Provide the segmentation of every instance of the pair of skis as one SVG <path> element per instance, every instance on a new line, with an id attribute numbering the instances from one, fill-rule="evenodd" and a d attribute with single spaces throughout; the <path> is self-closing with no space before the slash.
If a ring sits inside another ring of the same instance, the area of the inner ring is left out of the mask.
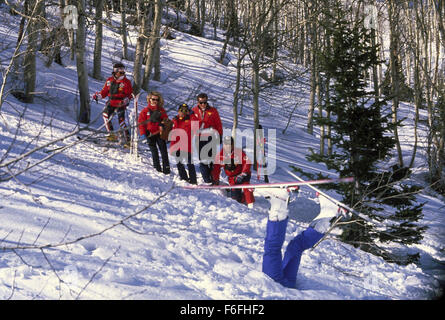
<path id="1" fill-rule="evenodd" d="M 325 179 L 313 180 L 304 180 L 291 172 L 287 170 L 285 171 L 297 179 L 297 181 L 270 183 L 247 184 L 241 185 L 235 185 L 231 186 L 227 185 L 213 185 L 209 186 L 205 185 L 190 185 L 184 186 L 181 188 L 190 189 L 242 189 L 281 188 L 289 188 L 299 186 L 307 186 L 311 188 L 338 206 L 344 209 L 370 223 L 376 224 L 376 222 L 371 220 L 370 218 L 352 208 L 341 202 L 333 198 L 319 189 L 313 186 L 316 185 L 332 183 L 349 183 L 354 181 L 354 178 L 350 177 L 342 178 Z"/>
<path id="2" fill-rule="evenodd" d="M 288 188 L 297 186 L 308 185 L 314 185 L 332 183 L 337 183 L 352 182 L 355 180 L 351 177 L 346 178 L 338 178 L 328 179 L 300 181 L 296 181 L 273 183 L 261 183 L 255 184 L 235 185 L 231 186 L 225 185 L 213 185 L 209 186 L 205 185 L 195 185 L 183 186 L 183 188 L 188 189 L 244 189 L 267 188 Z"/>
<path id="3" fill-rule="evenodd" d="M 183 186 L 183 188 L 190 189 L 246 189 L 244 188 L 252 189 L 259 188 L 257 189 L 266 188 L 289 188 L 299 186 L 306 186 L 312 189 L 322 196 L 326 198 L 337 206 L 346 210 L 352 214 L 360 218 L 369 223 L 376 225 L 384 225 L 378 222 L 371 219 L 367 216 L 363 214 L 343 203 L 335 199 L 319 189 L 314 186 L 317 185 L 331 183 L 349 183 L 354 181 L 353 177 L 341 178 L 326 179 L 314 180 L 304 180 L 288 170 L 285 170 L 287 173 L 297 179 L 297 181 L 284 182 L 274 183 L 262 183 L 256 184 L 236 185 L 232 186 L 222 185 L 215 185 L 211 186 L 201 185 L 196 186 L 192 185 L 188 186 Z"/>
<path id="4" fill-rule="evenodd" d="M 124 147 L 121 144 L 117 142 L 107 141 L 105 136 L 98 136 L 98 134 L 91 135 L 85 135 L 77 134 L 77 138 L 79 141 L 90 142 L 98 146 L 102 147 L 120 149 Z"/>
<path id="5" fill-rule="evenodd" d="M 138 158 L 138 100 L 141 94 L 142 93 L 138 93 L 135 97 L 133 94 L 134 102 L 134 106 L 133 110 L 130 115 L 131 130 L 130 153 L 134 158 Z M 99 136 L 97 134 L 105 134 L 108 132 L 102 132 L 99 130 L 106 126 L 107 123 L 112 121 L 115 113 L 113 113 L 106 123 L 96 130 L 89 134 L 85 135 L 77 134 L 77 138 L 81 141 L 88 141 L 101 146 L 108 147 L 113 147 L 115 148 L 119 147 L 123 147 L 122 144 L 118 144 L 105 140 L 105 137 Z"/>
<path id="6" fill-rule="evenodd" d="M 363 215 L 359 213 L 340 202 L 334 199 L 328 195 L 313 186 L 315 185 L 331 183 L 347 183 L 355 181 L 352 177 L 342 178 L 325 179 L 315 180 L 304 180 L 290 172 L 286 171 L 290 174 L 299 180 L 297 181 L 274 183 L 260 183 L 256 184 L 236 185 L 230 186 L 224 185 L 204 186 L 206 185 L 190 186 L 183 186 L 183 188 L 188 189 L 250 189 L 283 188 L 289 188 L 303 186 L 307 186 L 315 190 L 322 196 L 326 197 L 326 198 L 340 207 L 345 209 L 357 215 L 361 216 Z M 312 248 L 312 250 L 319 245 L 336 226 L 343 216 L 339 216 L 331 225 L 328 231 L 324 235 Z"/>

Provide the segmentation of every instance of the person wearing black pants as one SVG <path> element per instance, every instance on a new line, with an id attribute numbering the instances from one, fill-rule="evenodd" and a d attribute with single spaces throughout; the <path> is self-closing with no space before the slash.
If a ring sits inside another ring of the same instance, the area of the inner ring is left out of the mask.
<path id="1" fill-rule="evenodd" d="M 170 174 L 170 167 L 167 149 L 166 142 L 165 140 L 161 139 L 160 134 L 156 134 L 154 135 L 150 135 L 147 139 L 148 145 L 152 155 L 153 165 L 156 170 L 165 174 Z M 161 155 L 162 161 L 162 170 L 161 168 L 159 155 L 159 151 Z"/>
<path id="2" fill-rule="evenodd" d="M 208 104 L 208 96 L 204 93 L 200 93 L 197 97 L 197 105 L 192 110 L 195 116 L 196 121 L 198 121 L 198 127 L 199 131 L 195 133 L 199 143 L 195 144 L 198 146 L 198 153 L 200 162 L 199 166 L 202 177 L 205 184 L 212 184 L 212 178 L 213 162 L 217 151 L 213 152 L 221 143 L 221 139 L 223 132 L 222 123 L 217 109 Z"/>
<path id="3" fill-rule="evenodd" d="M 196 185 L 197 183 L 197 179 L 195 166 L 193 162 L 192 161 L 192 154 L 188 152 L 186 156 L 185 153 L 184 153 L 178 150 L 175 155 L 177 160 L 177 166 L 178 172 L 180 179 Z M 184 163 L 187 167 L 187 171 L 186 169 Z M 188 170 L 188 175 L 187 173 Z"/>
<path id="4" fill-rule="evenodd" d="M 156 91 L 152 91 L 147 97 L 148 105 L 141 112 L 138 119 L 140 135 L 140 139 L 147 142 L 151 152 L 153 161 L 153 165 L 156 170 L 165 174 L 171 174 L 170 166 L 167 149 L 166 141 L 161 138 L 161 134 L 163 129 L 163 123 L 168 117 L 164 107 L 163 109 L 164 101 L 162 95 Z M 162 170 L 161 168 L 159 156 L 159 152 L 161 153 L 162 163 Z"/>

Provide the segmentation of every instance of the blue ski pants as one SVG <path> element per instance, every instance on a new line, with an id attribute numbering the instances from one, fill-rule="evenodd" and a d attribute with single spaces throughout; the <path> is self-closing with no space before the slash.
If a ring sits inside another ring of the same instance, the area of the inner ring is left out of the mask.
<path id="1" fill-rule="evenodd" d="M 282 247 L 284 243 L 288 218 L 284 220 L 280 221 L 272 221 L 268 220 L 267 224 L 262 268 L 263 272 L 276 281 L 286 287 L 295 288 L 297 275 L 303 251 L 310 248 L 318 242 L 324 235 L 310 227 L 293 238 L 289 243 L 282 259 Z"/>

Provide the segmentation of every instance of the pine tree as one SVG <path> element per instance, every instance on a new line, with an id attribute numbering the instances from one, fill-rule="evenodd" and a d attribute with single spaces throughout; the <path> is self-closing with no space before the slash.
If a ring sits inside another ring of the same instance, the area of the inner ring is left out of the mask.
<path id="1" fill-rule="evenodd" d="M 374 91 L 368 89 L 366 81 L 366 73 L 381 62 L 377 57 L 378 47 L 372 44 L 370 30 L 365 29 L 362 23 L 352 24 L 343 17 L 347 16 L 339 6 L 330 22 L 332 26 L 328 31 L 332 40 L 331 52 L 324 52 L 320 57 L 320 66 L 326 77 L 332 80 L 330 99 L 324 103 L 325 111 L 331 114 L 331 118 L 316 117 L 314 122 L 319 125 L 330 125 L 332 133 L 330 137 L 335 148 L 331 155 L 314 154 L 308 156 L 309 160 L 325 163 L 328 168 L 337 171 L 341 177 L 353 176 L 355 180 L 354 184 L 333 186 L 343 197 L 343 201 L 363 213 L 381 221 L 390 219 L 395 222 L 386 230 L 378 230 L 363 221 L 347 225 L 344 229 L 342 236 L 343 240 L 392 261 L 402 262 L 400 258 L 395 257 L 376 245 L 376 241 L 391 241 L 406 244 L 414 243 L 420 240 L 423 229 L 413 223 L 421 217 L 422 205 L 415 205 L 413 195 L 418 189 L 399 184 L 409 173 L 408 169 L 395 166 L 389 169 L 382 167 L 382 162 L 390 160 L 395 144 L 392 132 L 396 124 L 391 122 L 391 113 L 386 111 L 385 107 L 388 102 L 384 99 L 376 99 Z M 412 262 L 408 257 L 404 262 Z"/>

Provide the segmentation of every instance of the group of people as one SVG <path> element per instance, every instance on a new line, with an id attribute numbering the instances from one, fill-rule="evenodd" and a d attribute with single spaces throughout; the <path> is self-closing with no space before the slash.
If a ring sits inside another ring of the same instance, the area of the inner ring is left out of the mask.
<path id="1" fill-rule="evenodd" d="M 138 119 L 140 139 L 147 142 L 151 151 L 154 167 L 157 171 L 170 174 L 169 154 L 176 159 L 179 178 L 193 184 L 197 184 L 196 172 L 192 157 L 192 138 L 196 138 L 196 144 L 199 154 L 199 165 L 204 184 L 219 184 L 221 168 L 225 171 L 230 185 L 250 184 L 251 164 L 243 150 L 235 147 L 234 139 L 229 135 L 221 139 L 223 131 L 220 117 L 217 109 L 209 105 L 207 94 L 202 93 L 197 96 L 197 105 L 191 109 L 185 102 L 178 107 L 177 115 L 173 119 L 172 133 L 167 140 L 165 133 L 168 116 L 164 108 L 164 100 L 161 93 L 152 90 L 147 97 L 147 105 L 140 113 Z M 288 206 L 290 194 L 287 189 L 268 188 L 266 197 L 271 203 L 267 224 L 262 266 L 262 271 L 271 278 L 286 287 L 295 288 L 298 270 L 303 252 L 312 247 L 323 238 L 330 226 L 332 219 L 340 215 L 347 215 L 346 211 L 334 205 L 325 197 L 320 195 L 320 212 L 307 229 L 295 236 L 288 244 L 283 257 L 282 252 L 288 221 Z M 129 104 L 132 94 L 131 82 L 125 77 L 125 67 L 121 64 L 114 64 L 112 77 L 108 78 L 102 90 L 93 95 L 94 99 L 110 97 L 103 112 L 103 117 L 110 141 L 118 141 L 110 121 L 113 113 L 117 114 L 120 127 L 119 138 L 126 144 L 130 144 L 130 135 L 125 123 L 125 109 Z M 252 189 L 230 189 L 230 196 L 240 202 L 251 206 L 255 200 Z M 170 149 L 167 151 L 167 141 L 170 141 Z M 162 159 L 162 168 L 160 163 L 159 151 Z M 219 153 L 215 152 L 222 143 Z"/>
<path id="2" fill-rule="evenodd" d="M 147 95 L 147 106 L 138 114 L 138 128 L 141 142 L 148 144 L 152 156 L 153 166 L 156 170 L 167 175 L 171 173 L 169 157 L 175 157 L 179 178 L 192 184 L 197 184 L 197 176 L 193 158 L 193 141 L 194 141 L 199 160 L 199 167 L 203 183 L 209 185 L 216 185 L 220 183 L 221 168 L 225 171 L 230 185 L 249 184 L 251 177 L 251 163 L 242 149 L 236 148 L 234 139 L 230 136 L 223 137 L 223 129 L 221 119 L 217 109 L 209 104 L 207 93 L 200 93 L 197 97 L 197 103 L 192 109 L 185 103 L 179 105 L 176 115 L 170 120 L 164 106 L 164 98 L 160 92 L 152 91 Z M 125 76 L 125 68 L 123 64 L 119 63 L 113 65 L 112 76 L 107 79 L 101 91 L 94 94 L 93 99 L 109 97 L 103 112 L 103 118 L 108 135 L 107 139 L 111 141 L 121 141 L 125 147 L 130 147 L 130 135 L 125 120 L 125 110 L 133 96 L 133 91 L 131 83 Z M 230 197 L 251 207 L 255 201 L 252 189 L 231 189 L 229 193 Z M 120 129 L 119 136 L 115 134 L 111 121 L 113 113 L 117 114 Z M 172 126 L 168 127 L 168 122 L 172 122 Z M 168 150 L 167 143 L 171 143 Z"/>

